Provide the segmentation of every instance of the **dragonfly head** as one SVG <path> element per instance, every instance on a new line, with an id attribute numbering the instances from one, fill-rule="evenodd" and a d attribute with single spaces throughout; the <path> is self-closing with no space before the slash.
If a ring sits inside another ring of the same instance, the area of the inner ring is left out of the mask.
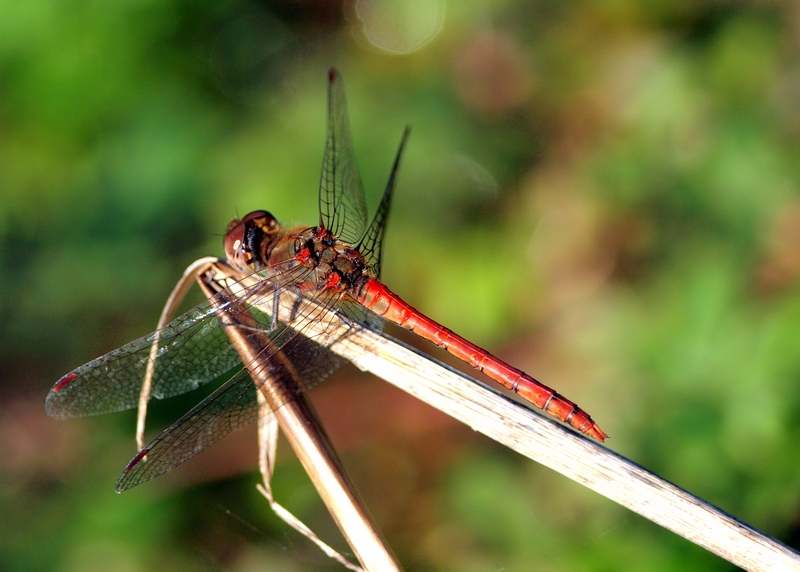
<path id="1" fill-rule="evenodd" d="M 254 211 L 239 219 L 235 219 L 230 222 L 223 240 L 224 248 L 227 260 L 235 268 L 241 271 L 257 271 L 266 267 L 270 253 L 281 233 L 281 225 L 268 211 Z"/>

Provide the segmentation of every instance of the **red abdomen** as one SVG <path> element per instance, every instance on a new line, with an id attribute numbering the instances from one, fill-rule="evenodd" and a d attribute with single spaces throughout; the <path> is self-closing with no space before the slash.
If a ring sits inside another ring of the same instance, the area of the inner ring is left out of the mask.
<path id="1" fill-rule="evenodd" d="M 507 388 L 515 392 L 538 408 L 580 431 L 602 442 L 607 436 L 594 422 L 589 415 L 573 403 L 520 370 L 513 367 L 419 312 L 377 280 L 369 279 L 360 290 L 358 301 L 372 311 L 386 319 L 403 327 L 430 341 L 484 373 Z"/>

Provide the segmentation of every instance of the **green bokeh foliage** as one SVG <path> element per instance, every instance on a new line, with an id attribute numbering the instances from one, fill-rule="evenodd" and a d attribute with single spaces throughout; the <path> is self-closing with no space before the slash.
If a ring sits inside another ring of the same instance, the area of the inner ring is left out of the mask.
<path id="1" fill-rule="evenodd" d="M 795 4 L 650 2 L 544 3 L 515 0 L 447 4 L 440 31 L 430 44 L 407 56 L 388 55 L 366 44 L 352 4 L 223 1 L 34 2 L 0 4 L 0 358 L 2 365 L 0 431 L 0 567 L 11 570 L 334 569 L 332 564 L 275 518 L 253 492 L 255 456 L 248 472 L 190 482 L 205 465 L 116 497 L 113 482 L 131 452 L 132 415 L 60 423 L 45 417 L 42 403 L 47 389 L 63 372 L 150 330 L 172 285 L 186 264 L 201 255 L 221 254 L 220 236 L 232 216 L 265 207 L 286 222 L 316 222 L 316 189 L 324 135 L 325 69 L 334 63 L 344 72 L 359 166 L 374 207 L 405 122 L 414 125 L 385 246 L 384 275 L 391 287 L 426 312 L 559 389 L 585 407 L 611 435 L 610 447 L 789 544 L 800 548 L 800 98 L 800 22 Z M 390 439 L 342 439 L 344 456 L 403 563 L 416 570 L 727 570 L 731 566 L 583 488 L 391 394 L 410 414 L 400 427 L 379 430 Z M 344 549 L 297 463 L 284 453 L 275 479 L 280 500 Z M 159 428 L 179 417 L 196 397 L 155 410 Z M 353 424 L 375 422 L 375 411 L 356 411 Z M 341 404 L 320 413 L 336 427 Z M 381 386 L 372 378 L 353 387 Z"/>

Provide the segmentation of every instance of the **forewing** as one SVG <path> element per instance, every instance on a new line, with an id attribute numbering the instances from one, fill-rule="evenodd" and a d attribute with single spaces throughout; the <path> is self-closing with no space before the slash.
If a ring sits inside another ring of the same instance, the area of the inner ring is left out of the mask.
<path id="1" fill-rule="evenodd" d="M 50 416 L 61 418 L 79 417 L 109 413 L 137 407 L 143 378 L 150 358 L 151 346 L 156 337 L 155 332 L 131 342 L 77 368 L 60 379 L 52 388 L 46 399 L 46 410 Z M 235 367 L 240 360 L 218 323 L 214 310 L 209 303 L 205 302 L 174 320 L 160 331 L 152 395 L 157 398 L 164 398 L 190 391 Z"/>
<path id="2" fill-rule="evenodd" d="M 158 347 L 152 384 L 152 396 L 161 399 L 184 393 L 215 379 L 241 364 L 241 360 L 218 321 L 214 304 L 207 301 L 175 319 L 158 333 Z M 127 344 L 77 368 L 57 381 L 46 398 L 46 410 L 49 415 L 59 418 L 79 417 L 109 413 L 137 407 L 143 378 L 149 362 L 152 344 L 157 336 L 155 332 Z M 271 295 L 276 280 L 281 288 L 303 278 L 295 271 L 275 272 L 275 277 L 262 281 L 263 286 L 248 288 L 244 297 L 249 304 L 257 304 L 260 298 Z M 217 305 L 226 306 L 230 294 L 220 294 Z"/>
<path id="3" fill-rule="evenodd" d="M 323 160 L 319 193 L 320 222 L 327 229 L 332 231 L 335 236 L 351 244 L 356 244 L 361 238 L 366 227 L 367 215 L 366 201 L 362 181 L 355 162 L 344 88 L 341 75 L 332 67 L 329 75 L 327 135 Z"/>

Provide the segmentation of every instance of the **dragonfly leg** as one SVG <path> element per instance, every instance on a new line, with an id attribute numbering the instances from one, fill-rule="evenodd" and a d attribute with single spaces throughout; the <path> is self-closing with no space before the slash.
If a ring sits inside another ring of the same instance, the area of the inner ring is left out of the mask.
<path id="1" fill-rule="evenodd" d="M 291 310 L 289 318 L 290 323 L 294 322 L 298 317 L 301 307 L 303 303 L 303 298 L 299 296 L 294 299 Z"/>
<path id="2" fill-rule="evenodd" d="M 273 287 L 272 300 L 271 304 L 272 308 L 271 313 L 263 312 L 269 319 L 269 325 L 265 328 L 259 325 L 237 324 L 235 327 L 245 331 L 274 333 L 279 327 L 280 295 L 280 286 L 277 280 L 272 280 L 271 283 Z M 255 302 L 251 302 L 260 308 L 266 304 L 261 302 L 262 297 L 257 297 Z M 258 285 L 249 292 L 252 292 L 267 288 L 262 288 L 262 285 Z M 230 324 L 222 324 L 223 327 L 228 327 Z"/>
<path id="3" fill-rule="evenodd" d="M 278 317 L 279 313 L 280 303 L 280 288 L 277 280 L 273 282 L 274 286 L 273 290 L 272 313 L 270 324 L 267 332 L 273 332 L 277 329 L 279 321 Z"/>

